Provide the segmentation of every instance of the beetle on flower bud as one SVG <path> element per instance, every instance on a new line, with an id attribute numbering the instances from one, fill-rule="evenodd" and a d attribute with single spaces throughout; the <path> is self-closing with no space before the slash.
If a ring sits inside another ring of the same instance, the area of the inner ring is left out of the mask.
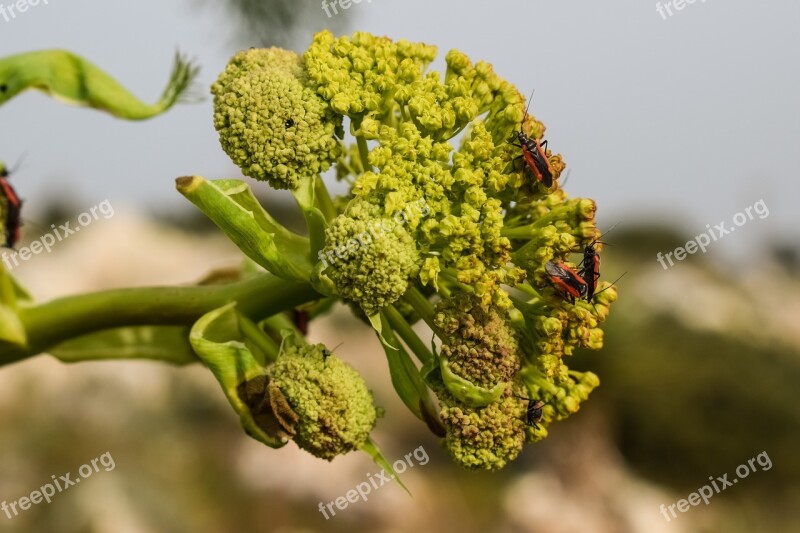
<path id="1" fill-rule="evenodd" d="M 551 282 L 558 288 L 564 291 L 564 298 L 574 304 L 576 299 L 584 297 L 587 293 L 588 285 L 584 278 L 564 263 L 558 263 L 550 261 L 545 264 L 545 270 L 549 277 Z"/>
<path id="2" fill-rule="evenodd" d="M 547 143 L 547 139 L 541 142 L 537 139 L 526 134 L 522 130 L 522 125 L 520 125 L 520 130 L 513 133 L 515 138 L 518 140 L 519 144 L 509 143 L 522 149 L 522 155 L 514 159 L 523 158 L 527 166 L 532 172 L 538 181 L 548 188 L 552 187 L 555 172 L 550 163 L 545 150 Z M 528 109 L 532 99 L 532 92 L 523 119 L 523 124 L 528 115 Z"/>
<path id="3" fill-rule="evenodd" d="M 526 424 L 538 431 L 540 428 L 538 424 L 542 421 L 543 415 L 543 407 L 548 404 L 553 400 L 555 396 L 552 396 L 547 402 L 543 402 L 540 400 L 534 400 L 526 397 L 515 395 L 515 397 L 528 401 L 528 405 L 526 411 Z"/>

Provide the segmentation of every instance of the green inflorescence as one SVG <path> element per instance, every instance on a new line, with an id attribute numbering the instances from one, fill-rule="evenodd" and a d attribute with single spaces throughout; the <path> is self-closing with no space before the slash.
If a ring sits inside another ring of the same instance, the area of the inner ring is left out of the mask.
<path id="1" fill-rule="evenodd" d="M 338 357 L 332 354 L 321 344 L 306 346 L 286 346 L 269 371 L 270 381 L 278 387 L 297 416 L 294 439 L 299 447 L 320 458 L 331 460 L 336 456 L 356 449 L 365 443 L 376 421 L 377 415 L 372 396 L 359 373 Z"/>
<path id="2" fill-rule="evenodd" d="M 324 237 L 310 253 L 316 264 L 310 282 L 321 293 L 359 306 L 379 331 L 388 323 L 426 366 L 421 373 L 442 404 L 438 414 L 451 457 L 466 468 L 499 469 L 519 454 L 525 442 L 541 440 L 552 422 L 572 414 L 600 382 L 594 374 L 572 372 L 564 361 L 576 348 L 601 349 L 603 338 L 601 328 L 617 290 L 600 281 L 593 301 L 567 302 L 543 270 L 548 261 L 563 262 L 577 269 L 573 256 L 598 236 L 593 199 L 569 198 L 557 183 L 565 165 L 560 155 L 545 152 L 555 180 L 549 189 L 524 167 L 520 149 L 507 142 L 520 130 L 533 139 L 542 139 L 545 126 L 526 112 L 525 96 L 484 62 L 475 63 L 455 49 L 445 55 L 445 73 L 429 70 L 438 50 L 433 46 L 359 33 L 340 39 L 323 30 L 302 56 L 275 48 L 238 53 L 211 89 L 215 97 L 215 122 L 223 148 L 248 176 L 269 181 L 274 188 L 291 188 L 335 164 L 336 177 L 350 185 L 347 194 L 331 200 L 322 189 L 315 189 L 321 212 L 325 211 Z M 353 393 L 361 423 L 346 428 L 364 438 L 375 418 L 363 384 L 346 393 L 306 385 L 302 378 L 283 377 L 280 386 L 300 415 L 317 421 L 327 393 L 335 404 Z M 316 421 L 309 425 L 301 445 L 329 459 L 335 451 L 357 445 L 355 437 L 330 442 L 318 440 L 326 434 Z M 271 372 L 292 368 L 323 368 L 335 359 L 283 354 Z M 407 325 L 423 318 L 442 342 L 439 353 L 426 349 Z M 525 425 L 527 400 L 547 402 L 538 428 Z M 346 140 L 342 126 L 347 127 L 354 141 Z M 377 319 L 385 313 L 395 322 Z"/>
<path id="3" fill-rule="evenodd" d="M 444 391 L 439 397 L 442 404 L 441 416 L 447 430 L 446 441 L 447 448 L 452 458 L 459 464 L 470 469 L 499 469 L 516 458 L 522 449 L 525 441 L 525 426 L 523 420 L 526 408 L 513 396 L 504 394 L 502 398 L 485 406 L 476 408 L 466 406 Z"/>

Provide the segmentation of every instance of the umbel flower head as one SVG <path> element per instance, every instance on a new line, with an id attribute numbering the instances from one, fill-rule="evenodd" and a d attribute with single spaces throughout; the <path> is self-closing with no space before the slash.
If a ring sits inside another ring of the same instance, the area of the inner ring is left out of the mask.
<path id="1" fill-rule="evenodd" d="M 293 439 L 299 447 L 320 458 L 331 460 L 336 456 L 356 449 L 365 443 L 376 421 L 377 415 L 372 396 L 363 379 L 358 372 L 338 357 L 334 355 L 322 344 L 297 346 L 286 343 L 276 362 L 269 369 L 270 385 L 278 388 L 296 416 Z"/>
<path id="2" fill-rule="evenodd" d="M 214 124 L 219 133 L 222 147 L 247 176 L 267 181 L 275 188 L 290 189 L 295 187 L 301 177 L 315 176 L 327 169 L 340 153 L 340 145 L 333 135 L 340 123 L 332 112 L 328 103 L 319 97 L 308 84 L 302 57 L 293 52 L 275 48 L 267 49 L 253 49 L 237 53 L 212 87 L 214 98 Z"/>
<path id="3" fill-rule="evenodd" d="M 524 443 L 542 439 L 553 422 L 574 413 L 600 381 L 592 373 L 578 374 L 568 368 L 567 359 L 576 348 L 601 349 L 603 325 L 617 291 L 601 280 L 592 301 L 565 299 L 544 268 L 552 260 L 578 270 L 579 253 L 600 234 L 595 224 L 596 204 L 592 199 L 569 198 L 557 182 L 566 165 L 560 155 L 543 150 L 554 179 L 546 186 L 525 164 L 520 147 L 506 142 L 520 132 L 540 142 L 545 126 L 526 111 L 525 96 L 484 61 L 475 62 L 455 49 L 445 55 L 445 72 L 431 70 L 437 47 L 362 33 L 338 38 L 323 30 L 302 56 L 272 48 L 238 53 L 214 86 L 215 122 L 224 149 L 248 176 L 268 180 L 274 187 L 287 188 L 336 164 L 336 176 L 350 187 L 345 195 L 331 200 L 318 180 L 313 188 L 314 213 L 301 203 L 309 228 L 311 250 L 304 251 L 315 263 L 308 280 L 319 293 L 357 305 L 381 335 L 396 389 L 406 405 L 440 435 L 454 460 L 467 468 L 499 469 L 518 455 Z M 422 318 L 441 341 L 440 353 L 429 349 L 409 326 Z M 548 402 L 540 420 L 526 430 L 526 399 Z M 284 379 L 281 389 L 289 400 L 303 391 Z M 406 352 L 406 348 L 425 364 L 418 370 Z M 428 400 L 431 389 L 440 401 L 438 409 Z M 352 142 L 339 129 L 348 124 Z"/>

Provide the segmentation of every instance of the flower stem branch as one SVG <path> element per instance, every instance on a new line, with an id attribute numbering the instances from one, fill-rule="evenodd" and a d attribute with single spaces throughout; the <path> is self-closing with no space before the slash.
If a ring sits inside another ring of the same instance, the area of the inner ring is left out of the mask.
<path id="1" fill-rule="evenodd" d="M 119 327 L 147 325 L 191 325 L 205 314 L 230 302 L 238 302 L 237 309 L 245 316 L 257 320 L 322 297 L 308 284 L 288 281 L 269 274 L 264 274 L 245 281 L 224 285 L 119 289 L 62 298 L 39 305 L 19 308 L 19 317 L 31 341 L 27 347 L 2 347 L 0 358 L 0 366 L 39 354 L 65 341 L 94 332 Z"/>

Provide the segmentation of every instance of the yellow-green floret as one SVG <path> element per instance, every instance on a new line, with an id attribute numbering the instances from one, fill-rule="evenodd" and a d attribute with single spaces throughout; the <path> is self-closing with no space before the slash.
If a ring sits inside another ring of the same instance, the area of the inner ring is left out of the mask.
<path id="1" fill-rule="evenodd" d="M 497 383 L 511 381 L 520 368 L 519 346 L 516 333 L 504 317 L 505 311 L 494 306 L 484 306 L 476 296 L 464 293 L 455 293 L 452 297 L 442 301 L 438 307 L 435 322 L 443 335 L 442 341 L 441 356 L 447 359 L 451 370 L 455 373 L 477 385 L 485 387 L 494 387 Z"/>

